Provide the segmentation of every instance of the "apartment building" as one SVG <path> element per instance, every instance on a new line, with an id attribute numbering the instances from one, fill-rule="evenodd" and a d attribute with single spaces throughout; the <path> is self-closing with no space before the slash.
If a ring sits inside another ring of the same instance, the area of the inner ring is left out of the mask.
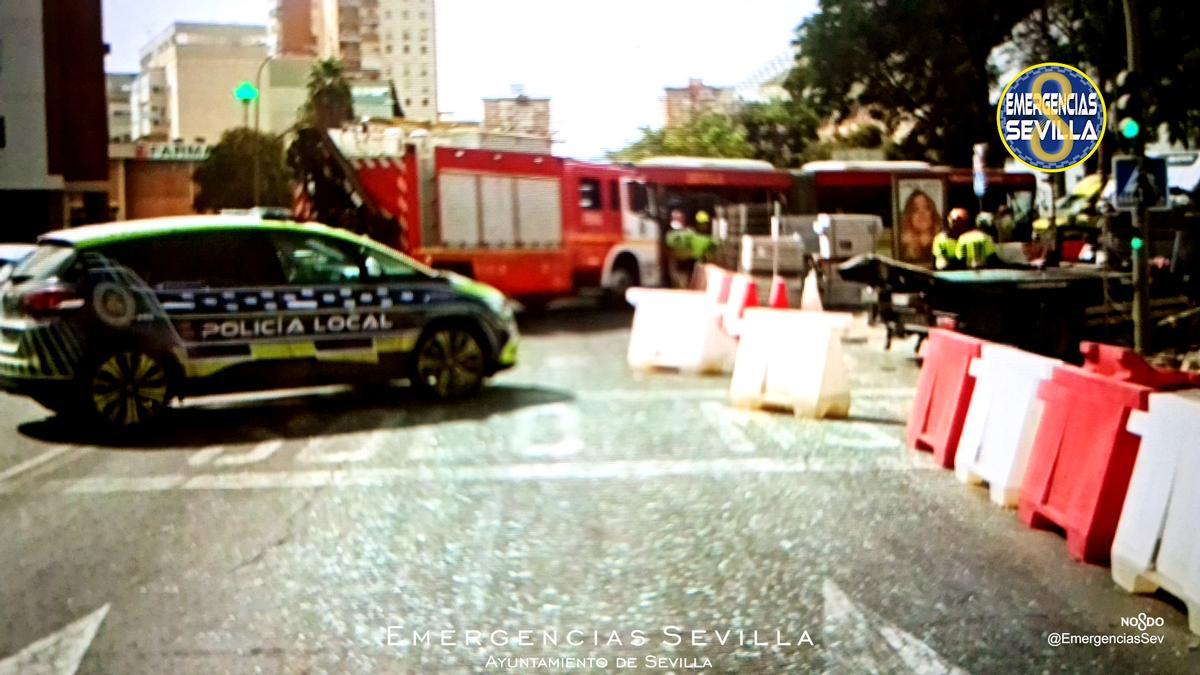
<path id="1" fill-rule="evenodd" d="M 319 58 L 336 58 L 342 62 L 352 83 L 373 92 L 379 89 L 373 85 L 394 85 L 401 108 L 407 118 L 419 121 L 437 121 L 437 78 L 435 0 L 275 0 L 271 31 L 276 48 L 280 53 L 301 54 L 315 53 Z"/>
<path id="2" fill-rule="evenodd" d="M 263 26 L 179 22 L 171 25 L 143 49 L 141 55 L 141 70 L 133 86 L 130 106 L 132 135 L 134 139 L 181 141 L 189 143 L 216 143 L 224 131 L 242 125 L 246 120 L 246 109 L 232 94 L 241 82 L 253 82 L 268 53 L 267 28 Z"/>
<path id="3" fill-rule="evenodd" d="M 487 131 L 509 133 L 542 138 L 549 138 L 551 134 L 550 121 L 550 99 L 529 97 L 523 94 L 507 97 L 483 99 L 484 105 L 483 129 Z"/>
<path id="4" fill-rule="evenodd" d="M 665 125 L 669 127 L 683 125 L 694 116 L 708 112 L 731 112 L 736 108 L 737 98 L 733 88 L 709 86 L 704 84 L 701 79 L 691 79 L 686 87 L 665 87 Z"/>

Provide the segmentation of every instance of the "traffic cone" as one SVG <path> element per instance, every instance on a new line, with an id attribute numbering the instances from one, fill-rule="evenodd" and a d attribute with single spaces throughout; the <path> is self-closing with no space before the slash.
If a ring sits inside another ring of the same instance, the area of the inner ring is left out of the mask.
<path id="1" fill-rule="evenodd" d="M 769 307 L 776 309 L 789 309 L 788 292 L 787 286 L 783 277 L 778 275 L 773 277 L 768 301 Z"/>
<path id="2" fill-rule="evenodd" d="M 800 309 L 811 311 L 823 311 L 823 306 L 820 295 L 819 284 L 815 269 L 811 269 L 805 279 L 801 298 Z"/>

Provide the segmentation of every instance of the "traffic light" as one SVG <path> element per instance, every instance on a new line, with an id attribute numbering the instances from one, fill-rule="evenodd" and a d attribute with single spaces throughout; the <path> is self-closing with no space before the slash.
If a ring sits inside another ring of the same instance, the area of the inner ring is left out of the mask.
<path id="1" fill-rule="evenodd" d="M 1110 119 L 1114 121 L 1116 130 L 1127 145 L 1136 147 L 1141 139 L 1141 121 L 1143 113 L 1143 104 L 1141 92 L 1140 79 L 1135 71 L 1123 70 L 1116 77 L 1113 103 L 1109 111 Z"/>

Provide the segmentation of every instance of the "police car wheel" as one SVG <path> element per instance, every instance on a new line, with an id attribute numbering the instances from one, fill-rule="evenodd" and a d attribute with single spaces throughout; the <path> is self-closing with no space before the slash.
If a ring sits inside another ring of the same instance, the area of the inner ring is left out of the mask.
<path id="1" fill-rule="evenodd" d="M 170 399 L 170 374 L 160 357 L 135 349 L 111 351 L 95 360 L 83 379 L 83 406 L 88 415 L 109 429 L 118 430 L 143 427 L 159 417 L 167 407 Z"/>
<path id="2" fill-rule="evenodd" d="M 486 358 L 479 341 L 472 331 L 460 326 L 436 327 L 424 337 L 417 348 L 413 383 L 423 391 L 441 399 L 455 398 L 477 391 L 485 378 Z"/>

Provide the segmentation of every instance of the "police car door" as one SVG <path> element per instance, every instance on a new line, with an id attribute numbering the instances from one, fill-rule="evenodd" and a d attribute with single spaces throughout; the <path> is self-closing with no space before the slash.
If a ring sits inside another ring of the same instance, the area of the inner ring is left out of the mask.
<path id="1" fill-rule="evenodd" d="M 304 345 L 314 359 L 323 364 L 379 364 L 390 356 L 411 351 L 419 334 L 419 320 L 406 306 L 413 293 L 401 287 L 393 280 L 385 281 L 372 274 L 359 248 L 350 242 L 316 232 L 278 231 L 271 234 L 288 288 L 278 300 L 286 311 L 276 329 L 294 345 Z"/>
<path id="2" fill-rule="evenodd" d="M 217 374 L 236 366 L 271 360 L 294 358 L 313 352 L 280 330 L 281 320 L 289 309 L 283 299 L 287 290 L 278 258 L 267 233 L 252 228 L 244 230 L 204 230 L 157 238 L 141 252 L 150 258 L 144 261 L 139 271 L 153 290 L 159 303 L 178 335 L 180 358 L 188 378 L 201 378 Z"/>

